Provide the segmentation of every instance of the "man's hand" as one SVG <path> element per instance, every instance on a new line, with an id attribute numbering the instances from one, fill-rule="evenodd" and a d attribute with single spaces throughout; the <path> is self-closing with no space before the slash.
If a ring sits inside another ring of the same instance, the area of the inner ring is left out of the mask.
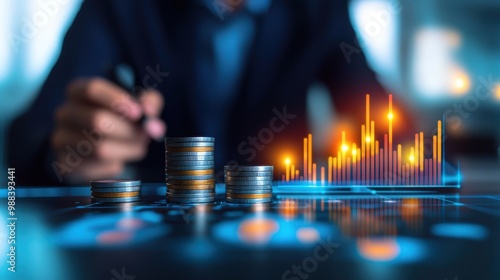
<path id="1" fill-rule="evenodd" d="M 159 92 L 153 90 L 143 91 L 137 101 L 129 95 L 126 91 L 106 80 L 99 78 L 76 80 L 69 85 L 67 91 L 67 100 L 55 113 L 56 128 L 52 135 L 51 142 L 57 154 L 59 160 L 65 160 L 69 147 L 76 151 L 80 142 L 87 140 L 88 133 L 94 135 L 94 140 L 91 149 L 78 166 L 74 168 L 73 175 L 80 179 L 89 180 L 116 176 L 123 171 L 126 162 L 142 160 L 147 153 L 147 147 L 151 138 L 158 139 L 165 135 L 166 125 L 159 117 L 163 106 L 163 98 Z M 139 125 L 138 121 L 144 116 L 148 117 L 145 123 Z"/>

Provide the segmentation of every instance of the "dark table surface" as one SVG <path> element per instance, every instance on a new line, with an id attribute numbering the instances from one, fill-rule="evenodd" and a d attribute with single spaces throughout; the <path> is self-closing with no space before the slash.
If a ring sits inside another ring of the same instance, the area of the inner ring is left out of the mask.
<path id="1" fill-rule="evenodd" d="M 483 159 L 463 161 L 461 165 L 464 180 L 459 191 L 455 193 L 336 193 L 320 187 L 308 188 L 297 186 L 293 189 L 276 186 L 274 190 L 274 200 L 271 204 L 248 206 L 224 203 L 224 185 L 217 185 L 217 203 L 195 206 L 169 204 L 165 202 L 165 186 L 161 184 L 144 184 L 142 202 L 127 204 L 107 204 L 91 203 L 89 186 L 71 187 L 18 187 L 16 191 L 16 273 L 7 271 L 7 246 L 8 226 L 0 227 L 0 254 L 1 266 L 0 279 L 187 279 L 438 279 L 500 279 L 500 163 Z M 6 190 L 2 187 L 0 219 L 7 223 Z"/>

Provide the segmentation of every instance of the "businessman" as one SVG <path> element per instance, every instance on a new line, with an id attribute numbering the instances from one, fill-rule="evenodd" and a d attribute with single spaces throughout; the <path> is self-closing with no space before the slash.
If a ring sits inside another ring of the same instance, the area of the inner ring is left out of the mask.
<path id="1" fill-rule="evenodd" d="M 169 136 L 216 136 L 216 170 L 229 162 L 241 164 L 268 163 L 273 150 L 282 148 L 282 144 L 307 134 L 306 96 L 309 86 L 318 82 L 324 84 L 332 94 L 336 110 L 342 113 L 352 110 L 351 103 L 365 93 L 384 94 L 361 54 L 348 18 L 347 0 L 339 1 L 273 0 L 149 1 L 85 0 L 65 37 L 59 58 L 36 99 L 27 111 L 11 124 L 8 142 L 8 163 L 18 170 L 20 184 L 71 184 L 93 179 L 120 176 L 141 178 L 145 181 L 164 181 L 164 149 L 161 140 L 165 134 Z"/>

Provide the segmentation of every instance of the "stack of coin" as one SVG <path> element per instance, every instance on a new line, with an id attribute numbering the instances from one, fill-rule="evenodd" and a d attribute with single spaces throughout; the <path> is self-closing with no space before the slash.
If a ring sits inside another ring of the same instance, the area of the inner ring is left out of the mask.
<path id="1" fill-rule="evenodd" d="M 166 167 L 165 167 L 167 191 L 167 202 L 192 204 L 213 202 L 215 197 L 214 162 L 214 151 L 215 139 L 212 137 L 169 137 L 165 139 L 165 147 Z"/>
<path id="2" fill-rule="evenodd" d="M 93 202 L 116 202 L 114 203 L 132 202 L 140 200 L 141 188 L 141 180 L 98 180 L 90 182 L 91 190 L 91 197 Z"/>
<path id="3" fill-rule="evenodd" d="M 241 204 L 261 203 L 272 202 L 272 196 L 273 166 L 225 166 L 226 201 L 232 203 L 243 203 Z"/>

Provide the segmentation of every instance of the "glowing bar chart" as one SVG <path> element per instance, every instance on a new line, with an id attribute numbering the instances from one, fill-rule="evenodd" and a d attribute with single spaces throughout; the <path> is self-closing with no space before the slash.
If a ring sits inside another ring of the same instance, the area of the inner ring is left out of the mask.
<path id="1" fill-rule="evenodd" d="M 387 129 L 380 140 L 376 139 L 377 131 L 377 126 L 370 108 L 370 97 L 368 93 L 365 97 L 365 123 L 360 126 L 360 138 L 358 142 L 346 140 L 356 138 L 345 131 L 341 132 L 341 140 L 337 152 L 327 157 L 324 164 L 319 164 L 313 160 L 313 134 L 308 134 L 303 140 L 303 166 L 299 167 L 301 162 L 293 163 L 288 157 L 285 161 L 285 167 L 286 173 L 282 175 L 283 183 L 305 182 L 315 185 L 399 185 L 442 185 L 444 172 L 443 123 L 439 120 L 436 124 L 436 135 L 426 135 L 422 132 L 415 133 L 411 141 L 404 143 L 394 143 L 394 122 L 396 117 L 393 111 L 393 95 L 388 95 Z M 298 171 L 302 169 L 305 175 L 298 177 Z M 430 143 L 430 148 L 424 145 Z"/>

